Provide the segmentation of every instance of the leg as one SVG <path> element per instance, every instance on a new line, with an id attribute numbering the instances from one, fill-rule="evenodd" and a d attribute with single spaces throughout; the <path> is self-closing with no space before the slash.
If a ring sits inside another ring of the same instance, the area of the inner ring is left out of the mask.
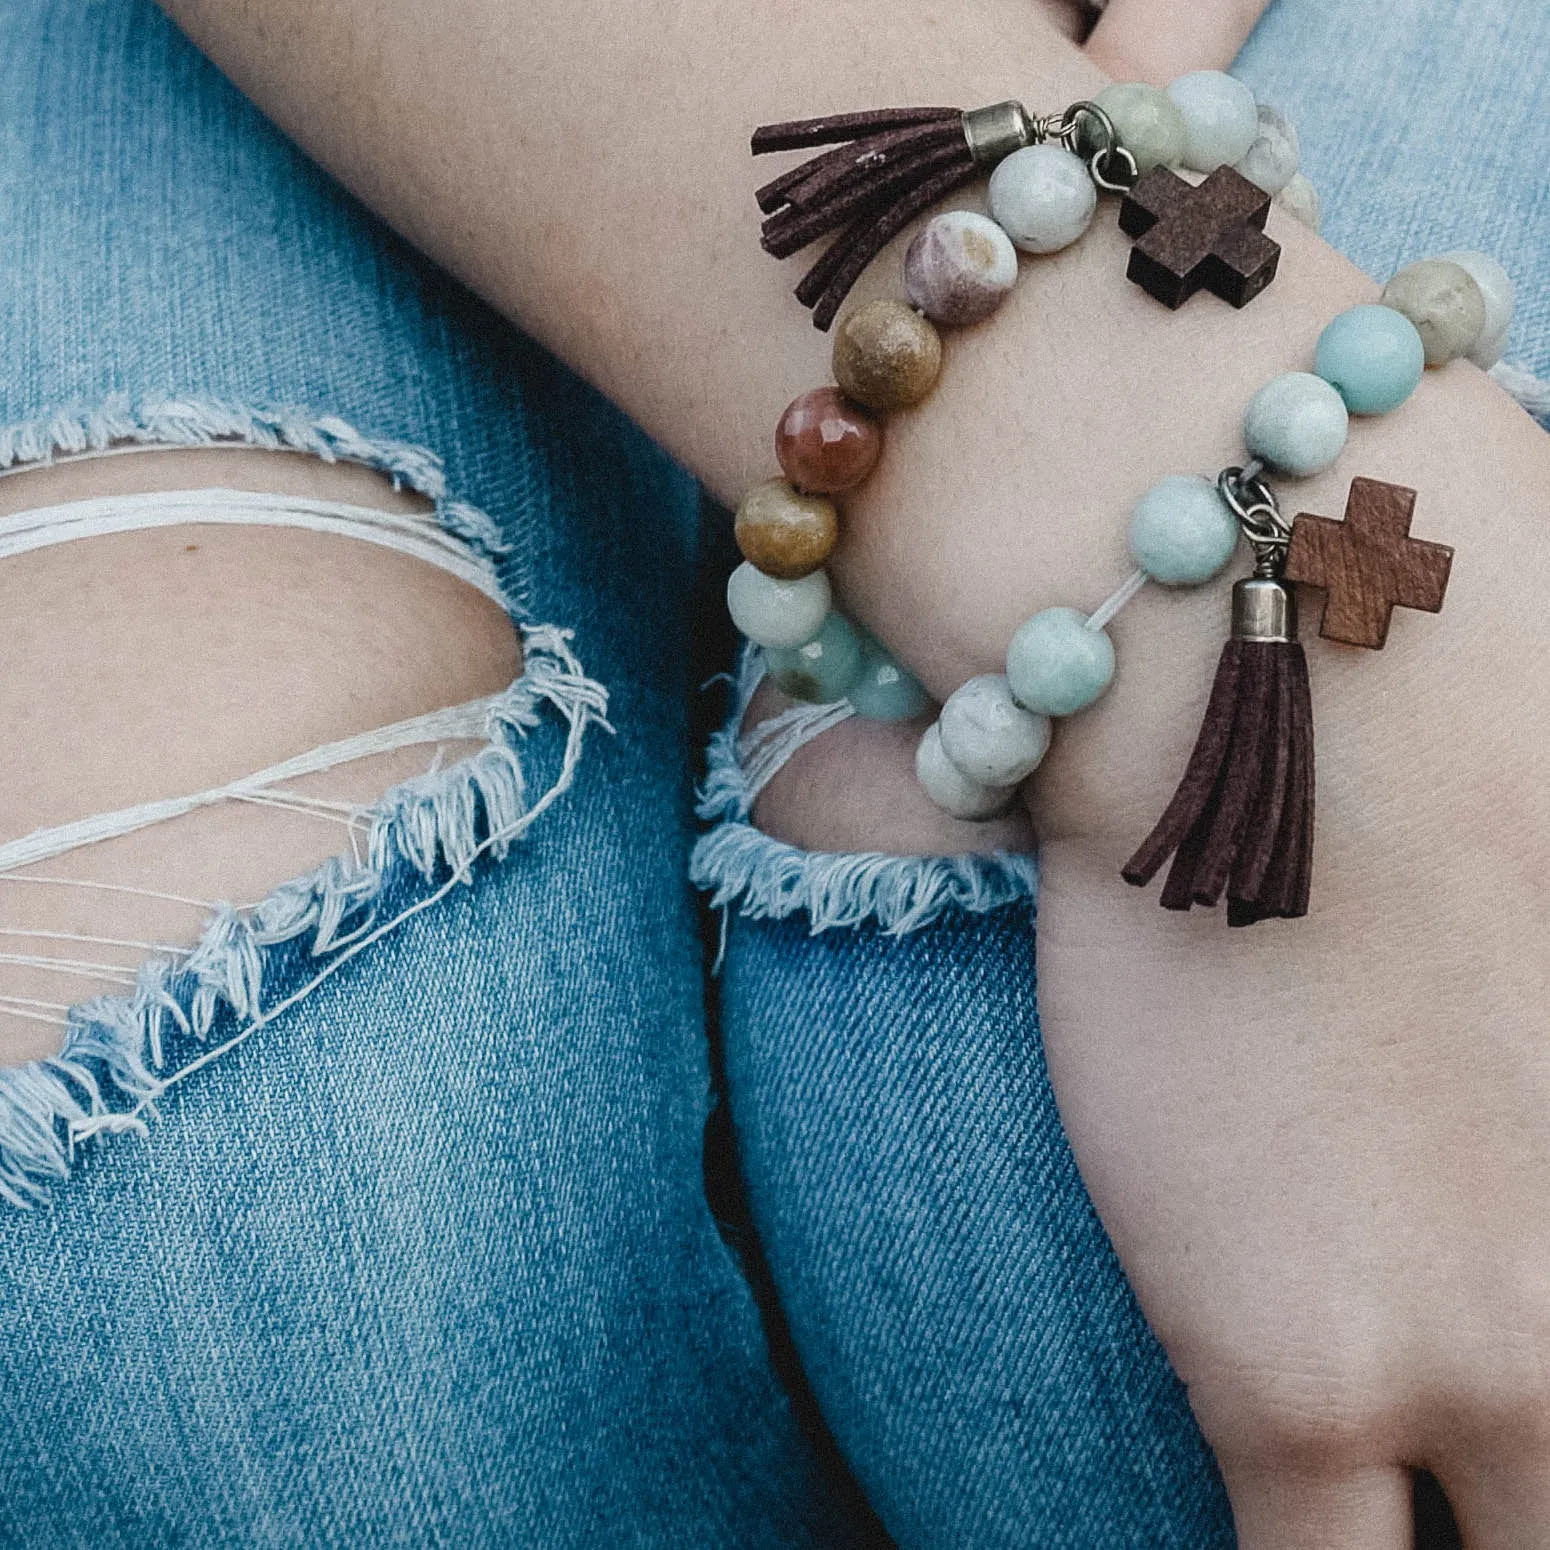
<path id="1" fill-rule="evenodd" d="M 487 767 L 462 766 L 453 747 L 431 783 L 382 791 L 429 761 L 330 772 L 327 795 L 366 803 L 375 850 L 293 883 L 345 839 L 298 803 L 215 809 L 70 858 L 81 879 L 264 906 L 202 920 L 174 899 L 14 883 L 0 901 L 9 929 L 167 942 L 181 970 L 139 982 L 168 996 L 160 1061 L 148 1036 L 129 1052 L 151 1079 L 154 1113 L 125 1076 L 122 1041 L 54 1063 L 28 1060 L 77 1030 L 133 1031 L 139 949 L 114 949 L 106 1003 L 83 1009 L 56 977 L 37 995 L 8 979 L 0 993 L 71 1006 L 69 1030 L 13 1018 L 0 1073 L 0 1150 L 24 1199 L 56 1156 L 73 1164 L 42 1206 L 0 1208 L 0 1271 L 13 1289 L 0 1368 L 8 1430 L 0 1461 L 0 1540 L 37 1546 L 112 1543 L 808 1545 L 842 1535 L 768 1367 L 756 1309 L 703 1199 L 701 1150 L 708 1098 L 699 938 L 684 885 L 686 574 L 695 544 L 696 493 L 679 472 L 572 378 L 386 236 L 263 124 L 148 5 L 32 0 L 6 10 L 0 108 L 10 173 L 0 284 L 14 366 L 0 387 L 0 424 L 29 423 L 58 403 L 87 408 L 1 442 L 7 465 L 95 430 L 120 443 L 140 402 L 166 433 L 349 448 L 391 437 L 441 452 L 451 487 L 491 513 L 441 503 L 447 520 L 501 540 L 500 579 L 522 621 L 574 628 L 575 671 L 552 634 L 530 633 L 523 663 L 511 620 L 466 586 L 399 556 L 307 533 L 175 528 L 86 541 L 0 562 L 7 653 L 4 839 L 110 807 L 199 790 L 325 741 L 492 690 L 527 695 Z M 190 451 L 77 462 L 0 481 L 7 510 L 76 496 L 220 481 L 390 507 L 437 488 L 436 462 L 399 446 L 380 458 L 403 474 L 397 496 L 372 474 L 271 451 Z M 504 861 L 472 851 L 557 791 Z M 313 404 L 280 420 L 219 405 Z M 614 736 L 596 725 L 604 683 Z"/>

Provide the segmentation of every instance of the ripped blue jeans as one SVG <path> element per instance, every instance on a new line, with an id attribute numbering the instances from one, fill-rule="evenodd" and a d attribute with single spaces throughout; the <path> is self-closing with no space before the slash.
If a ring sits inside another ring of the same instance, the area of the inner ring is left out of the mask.
<path id="1" fill-rule="evenodd" d="M 484 752 L 389 793 L 368 813 L 357 853 L 212 920 L 192 953 L 146 964 L 121 993 L 71 1009 L 61 1056 L 0 1070 L 0 1419 L 0 1546 L 818 1545 L 850 1538 L 771 1367 L 760 1312 L 705 1199 L 703 1134 L 711 1102 L 701 930 L 685 864 L 692 836 L 689 631 L 700 500 L 694 483 L 578 381 L 386 232 L 268 126 L 146 0 L 19 0 L 0 12 L 0 314 L 8 364 L 0 391 L 0 464 L 7 468 L 132 442 L 279 446 L 376 467 L 435 501 L 437 520 L 489 562 L 526 640 L 524 673 L 490 711 Z"/>
<path id="2" fill-rule="evenodd" d="M 10 369 L 0 383 L 1 465 L 149 439 L 284 446 L 384 468 L 489 560 L 529 650 L 481 756 L 391 792 L 370 810 L 362 852 L 212 921 L 194 953 L 146 964 L 124 995 L 72 1008 L 62 1057 L 0 1071 L 1 1270 L 8 1293 L 0 1363 L 0 1546 L 832 1546 L 882 1542 L 882 1530 L 849 1500 L 777 1374 L 748 1276 L 706 1204 L 704 1130 L 714 1105 L 702 934 L 689 883 L 693 588 L 702 539 L 693 483 L 585 387 L 384 231 L 260 120 L 144 0 L 15 0 L 2 14 L 0 294 Z M 711 776 L 720 827 L 700 853 L 701 878 L 732 904 L 719 1010 L 737 1139 L 772 1285 L 826 1419 L 893 1539 L 908 1546 L 1228 1544 L 1225 1500 L 1180 1391 L 1139 1314 L 1078 1181 L 1042 1071 L 1034 1017 L 1033 864 L 805 857 L 751 830 L 724 738 Z M 1365 19 L 1334 0 L 1279 0 L 1243 62 L 1256 87 L 1299 121 L 1332 236 L 1372 269 L 1475 240 L 1496 248 L 1523 285 L 1513 357 L 1542 374 L 1550 361 L 1543 202 L 1518 175 L 1465 179 L 1474 101 L 1546 46 L 1543 11 L 1515 0 L 1513 28 L 1416 0 Z M 1426 140 L 1397 171 L 1393 100 L 1371 83 L 1429 81 Z M 1547 117 L 1528 89 L 1497 120 L 1501 143 L 1529 144 Z"/>

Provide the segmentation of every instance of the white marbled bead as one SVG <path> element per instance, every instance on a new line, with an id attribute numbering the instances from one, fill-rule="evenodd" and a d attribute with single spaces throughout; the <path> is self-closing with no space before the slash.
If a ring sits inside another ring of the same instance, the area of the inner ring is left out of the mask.
<path id="1" fill-rule="evenodd" d="M 1289 121 L 1274 108 L 1261 104 L 1257 108 L 1257 127 L 1255 139 L 1245 154 L 1234 164 L 1237 171 L 1270 195 L 1279 194 L 1299 171 L 1300 145 L 1296 131 Z"/>
<path id="2" fill-rule="evenodd" d="M 943 750 L 958 769 L 972 780 L 987 786 L 1014 786 L 1032 772 L 1042 760 L 1050 743 L 1051 728 L 1049 718 L 1026 710 L 1016 702 L 1005 674 L 982 674 L 967 681 L 945 701 L 939 719 Z"/>
<path id="3" fill-rule="evenodd" d="M 1175 166 L 1181 163 L 1185 152 L 1187 129 L 1183 115 L 1170 97 L 1158 88 L 1142 83 L 1113 83 L 1100 91 L 1094 101 L 1110 117 L 1121 144 L 1135 157 L 1138 171 L 1143 174 L 1158 166 Z"/>
<path id="4" fill-rule="evenodd" d="M 800 647 L 813 640 L 822 628 L 831 608 L 831 587 L 826 573 L 820 569 L 796 580 L 781 580 L 765 574 L 746 561 L 733 570 L 727 585 L 727 611 L 740 632 L 758 645 L 773 649 Z"/>
<path id="5" fill-rule="evenodd" d="M 1063 147 L 1046 144 L 1017 150 L 997 165 L 989 180 L 988 197 L 991 215 L 1019 249 L 1036 254 L 1050 253 L 1066 247 L 1084 234 L 1096 209 L 1097 193 L 1085 163 Z"/>
<path id="6" fill-rule="evenodd" d="M 1301 223 L 1316 234 L 1319 230 L 1321 222 L 1321 200 L 1314 186 L 1304 174 L 1298 171 L 1275 197 L 1275 206 Z"/>
<path id="7" fill-rule="evenodd" d="M 1281 472 L 1297 477 L 1306 477 L 1328 468 L 1336 461 L 1348 437 L 1349 412 L 1338 390 L 1325 380 L 1309 372 L 1284 373 L 1264 385 L 1250 400 L 1243 417 L 1244 443 L 1253 455 Z"/>
<path id="8" fill-rule="evenodd" d="M 1243 83 L 1220 71 L 1195 71 L 1175 79 L 1167 88 L 1167 94 L 1182 113 L 1187 130 L 1183 165 L 1201 172 L 1210 172 L 1223 165 L 1234 165 L 1248 152 L 1258 133 L 1258 112 L 1252 91 Z"/>
<path id="9" fill-rule="evenodd" d="M 939 722 L 933 722 L 923 735 L 917 747 L 915 765 L 918 782 L 933 802 L 953 817 L 969 820 L 984 820 L 997 816 L 1010 805 L 1015 795 L 1015 787 L 988 787 L 970 779 L 950 761 L 942 747 Z"/>
<path id="10" fill-rule="evenodd" d="M 1480 288 L 1484 300 L 1486 312 L 1484 329 L 1467 358 L 1483 369 L 1488 369 L 1499 361 L 1505 348 L 1514 306 L 1514 286 L 1510 277 L 1498 261 L 1486 254 L 1471 250 L 1455 250 L 1437 256 L 1457 264 L 1468 272 Z"/>
<path id="11" fill-rule="evenodd" d="M 1485 329 L 1486 311 L 1483 291 L 1470 273 L 1452 260 L 1428 259 L 1405 265 L 1390 278 L 1381 295 L 1381 303 L 1405 315 L 1415 326 L 1423 341 L 1426 365 L 1436 367 L 1470 354 Z"/>
<path id="12" fill-rule="evenodd" d="M 935 323 L 946 326 L 967 326 L 991 316 L 1014 287 L 1018 276 L 1017 251 L 1001 226 L 985 216 L 963 209 L 937 214 L 912 240 L 906 252 L 904 267 L 905 289 L 911 303 Z"/>

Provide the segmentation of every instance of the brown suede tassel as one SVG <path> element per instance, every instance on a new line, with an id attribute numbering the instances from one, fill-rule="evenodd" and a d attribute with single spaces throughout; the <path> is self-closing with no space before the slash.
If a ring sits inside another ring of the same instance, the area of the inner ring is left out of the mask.
<path id="1" fill-rule="evenodd" d="M 1223 650 L 1205 718 L 1183 780 L 1163 817 L 1122 872 L 1126 881 L 1142 887 L 1176 854 L 1160 901 L 1165 908 L 1184 911 L 1194 905 L 1215 906 L 1226 890 L 1229 925 L 1242 926 L 1270 917 L 1295 918 L 1307 914 L 1313 839 L 1314 759 L 1311 703 L 1306 655 L 1298 642 L 1231 639 Z"/>
<path id="2" fill-rule="evenodd" d="M 839 234 L 795 290 L 800 301 L 812 309 L 815 326 L 826 330 L 870 260 L 917 216 L 981 172 L 970 145 L 960 109 L 944 107 L 874 110 L 760 127 L 751 138 L 754 155 L 832 145 L 838 147 L 789 170 L 759 189 L 755 198 L 767 217 L 762 226 L 762 246 L 775 257 L 786 258 L 831 231 Z"/>

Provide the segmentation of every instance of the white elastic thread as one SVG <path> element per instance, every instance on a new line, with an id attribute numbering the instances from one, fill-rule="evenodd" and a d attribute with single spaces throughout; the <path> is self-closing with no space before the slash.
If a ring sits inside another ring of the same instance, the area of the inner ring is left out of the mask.
<path id="1" fill-rule="evenodd" d="M 111 495 L 31 509 L 0 518 L 0 560 L 56 544 L 148 528 L 209 524 L 300 528 L 367 542 L 438 567 L 505 607 L 500 584 L 491 561 L 439 523 L 434 513 L 399 513 L 335 501 L 214 487 Z M 17 870 L 220 803 L 240 801 L 305 813 L 345 826 L 358 862 L 364 805 L 289 792 L 284 785 L 305 776 L 409 746 L 488 738 L 491 715 L 506 698 L 499 694 L 437 710 L 319 747 L 232 782 L 190 795 L 146 803 L 41 830 L 0 846 L 0 883 L 92 889 L 150 897 L 209 910 L 214 903 L 125 884 L 19 874 Z M 136 971 L 122 966 L 32 954 L 0 953 L 0 964 L 133 985 Z M 165 944 L 0 926 L 0 936 L 126 948 L 178 959 L 190 951 Z M 65 1024 L 69 1008 L 0 993 L 0 1015 Z M 54 459 L 54 463 L 179 449 L 174 443 L 122 443 Z M 0 472 L 0 477 L 38 466 L 20 465 Z"/>
<path id="2" fill-rule="evenodd" d="M 800 703 L 757 725 L 737 742 L 737 757 L 743 768 L 752 802 L 800 749 L 827 731 L 856 715 L 855 706 L 846 700 L 822 704 Z"/>
<path id="3" fill-rule="evenodd" d="M 1088 617 L 1085 627 L 1095 632 L 1103 629 L 1144 589 L 1150 578 L 1146 570 L 1137 568 L 1119 588 Z"/>
<path id="4" fill-rule="evenodd" d="M 492 564 L 438 523 L 433 513 L 402 513 L 301 496 L 209 488 L 106 496 L 29 510 L 0 518 L 0 559 L 61 543 L 148 528 L 193 525 L 230 525 L 298 528 L 352 538 L 418 559 L 449 573 L 504 606 L 500 584 Z"/>
<path id="5" fill-rule="evenodd" d="M 0 874 L 152 826 L 227 800 L 261 800 L 289 781 L 412 745 L 487 738 L 490 717 L 507 698 L 503 692 L 433 711 L 315 748 L 229 783 L 192 794 L 150 802 L 35 831 L 19 839 L 0 846 Z"/>

